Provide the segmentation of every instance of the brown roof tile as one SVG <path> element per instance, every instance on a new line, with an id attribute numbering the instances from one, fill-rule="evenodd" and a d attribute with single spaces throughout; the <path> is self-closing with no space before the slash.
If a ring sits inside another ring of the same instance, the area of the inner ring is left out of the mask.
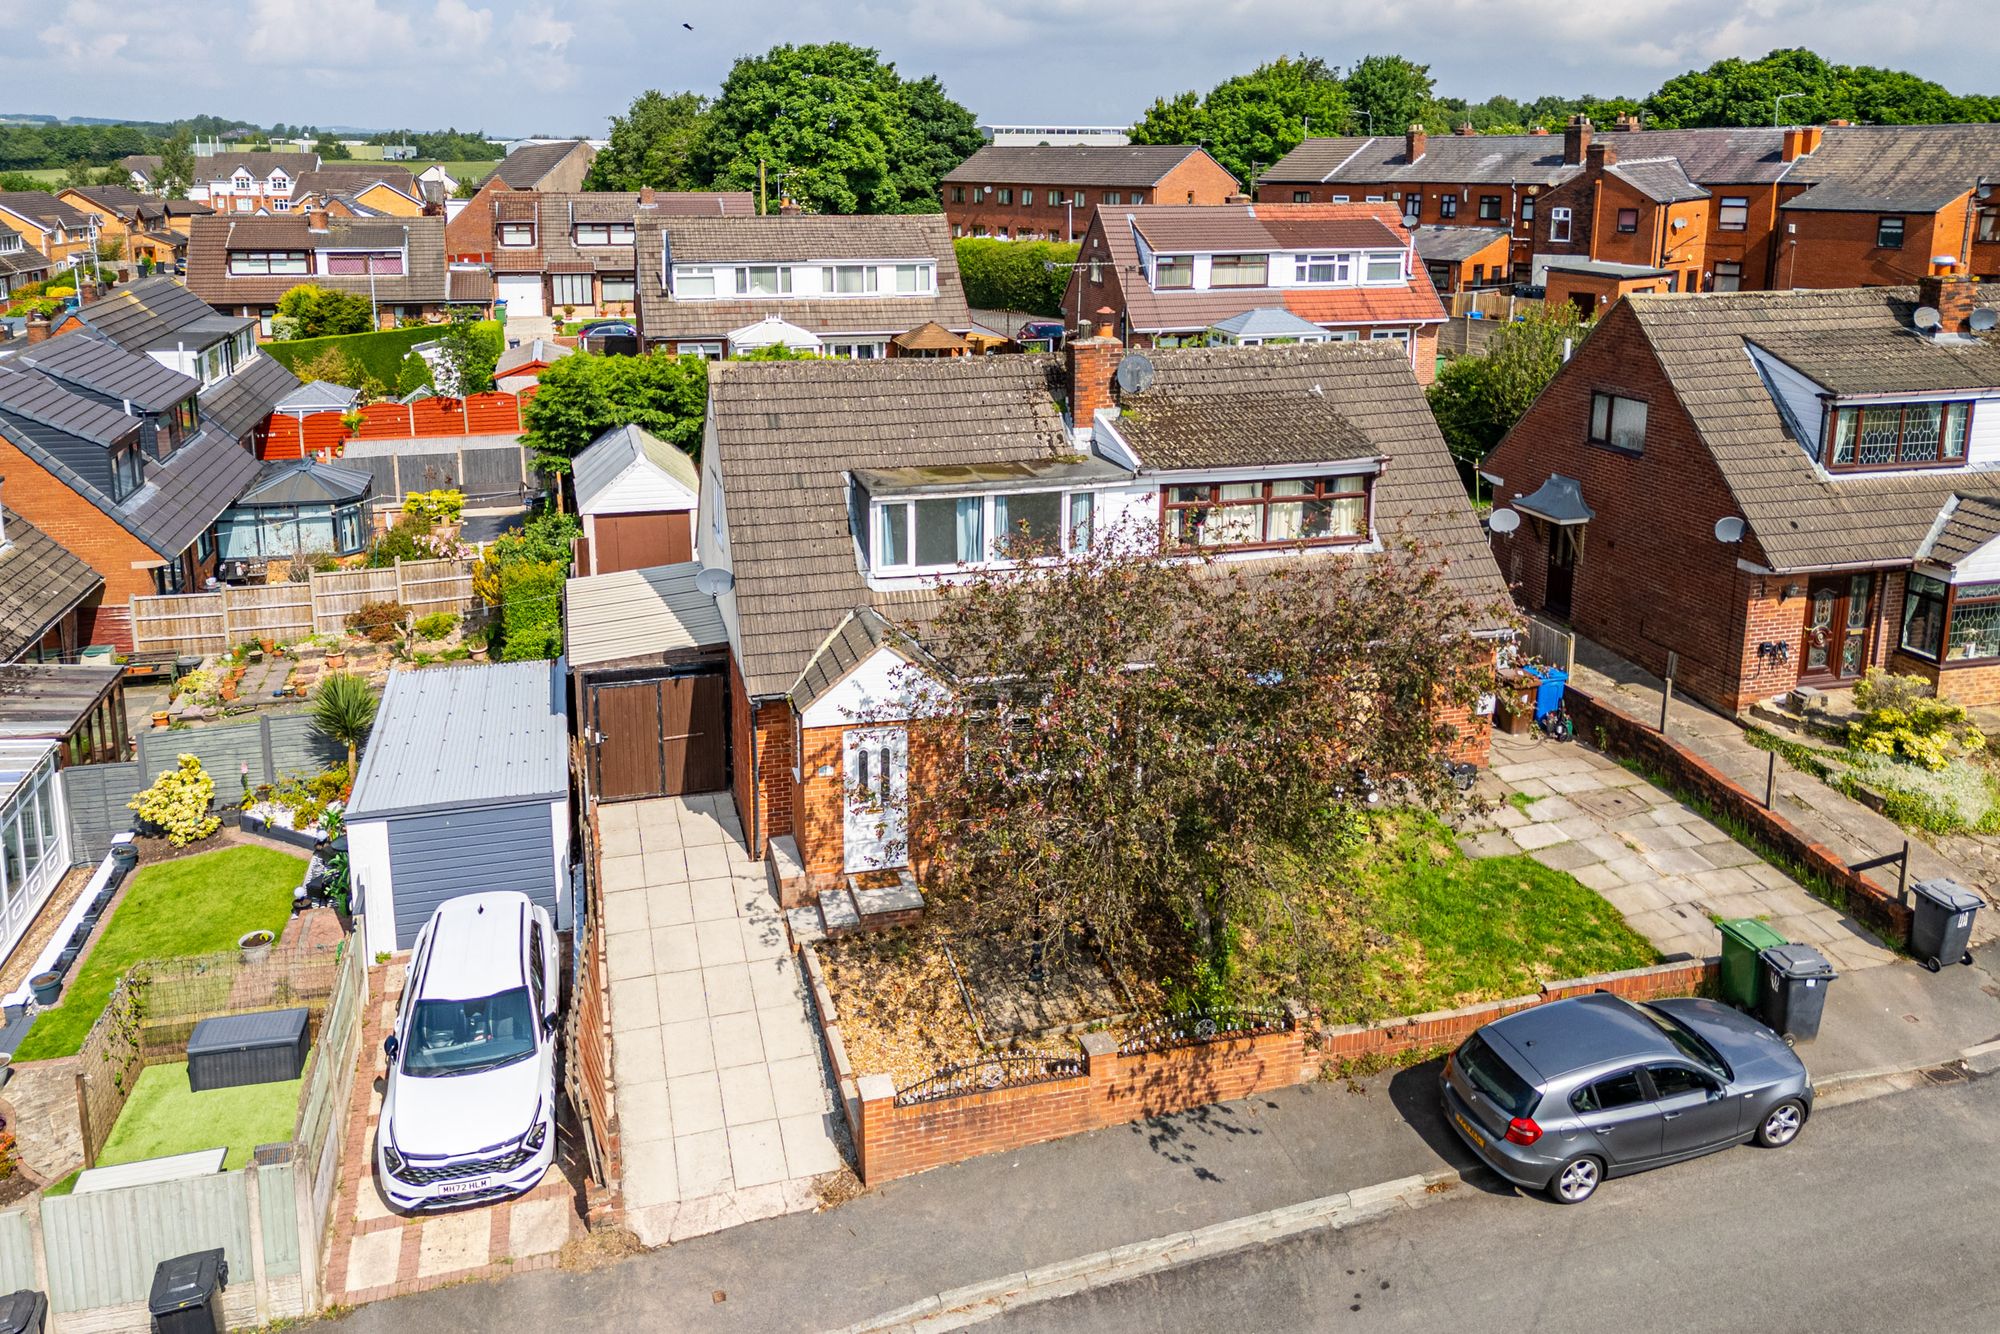
<path id="1" fill-rule="evenodd" d="M 317 250 L 322 248 L 397 249 L 408 243 L 407 274 L 393 277 L 378 275 L 372 280 L 375 296 L 384 303 L 442 303 L 446 298 L 445 219 L 434 216 L 416 216 L 391 220 L 329 218 L 326 233 L 310 232 L 307 219 L 300 215 L 240 218 L 222 214 L 190 218 L 186 285 L 198 298 L 220 307 L 270 304 L 301 283 L 366 294 L 372 289 L 368 276 L 295 275 L 246 277 L 229 275 L 227 255 L 230 250 Z"/>
<path id="2" fill-rule="evenodd" d="M 980 149 L 942 178 L 946 182 L 970 182 L 1035 186 L 1125 187 L 1144 188 L 1153 186 L 1192 156 L 1208 156 L 1202 147 L 1191 145 L 1050 146 L 988 146 Z"/>

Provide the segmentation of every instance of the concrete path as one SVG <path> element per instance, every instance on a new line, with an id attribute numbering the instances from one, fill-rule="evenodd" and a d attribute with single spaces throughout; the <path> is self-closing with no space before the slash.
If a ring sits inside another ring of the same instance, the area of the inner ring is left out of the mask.
<path id="1" fill-rule="evenodd" d="M 802 979 L 762 862 L 750 859 L 727 794 L 604 805 L 599 811 L 604 857 L 602 892 L 610 981 L 613 1044 L 623 1142 L 623 1182 L 628 1222 L 646 1245 L 660 1245 L 814 1205 L 813 1177 L 842 1168 L 841 1119 Z"/>
<path id="2" fill-rule="evenodd" d="M 1890 963 L 1896 957 L 1861 925 L 1813 897 L 1778 869 L 1663 791 L 1584 744 L 1495 733 L 1491 771 L 1482 781 L 1501 802 L 1487 815 L 1464 824 L 1460 847 L 1475 857 L 1527 852 L 1545 865 L 1568 872 L 1599 893 L 1664 954 L 1711 955 L 1721 946 L 1712 918 L 1760 917 L 1792 940 L 1814 946 L 1843 972 Z"/>

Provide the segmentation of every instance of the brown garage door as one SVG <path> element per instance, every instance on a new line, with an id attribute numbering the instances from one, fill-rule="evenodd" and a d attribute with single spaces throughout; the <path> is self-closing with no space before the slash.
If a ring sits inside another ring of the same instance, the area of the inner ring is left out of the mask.
<path id="1" fill-rule="evenodd" d="M 624 515 L 599 515 L 594 520 L 595 541 L 593 553 L 595 571 L 601 574 L 690 561 L 693 557 L 690 514 L 685 511 Z"/>
<path id="2" fill-rule="evenodd" d="M 720 672 L 643 681 L 594 683 L 589 687 L 591 699 L 593 788 L 600 800 L 615 800 L 720 790 L 727 787 L 729 763 L 725 681 Z"/>

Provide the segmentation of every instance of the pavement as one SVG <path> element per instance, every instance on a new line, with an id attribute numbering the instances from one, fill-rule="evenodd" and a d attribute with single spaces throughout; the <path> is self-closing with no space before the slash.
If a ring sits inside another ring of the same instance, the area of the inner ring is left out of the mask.
<path id="1" fill-rule="evenodd" d="M 1742 1148 L 1609 1184 L 1591 1202 L 1574 1208 L 1465 1185 L 1440 1207 L 1390 1213 L 1363 1227 L 1314 1232 L 1003 1315 L 983 1326 L 997 1334 L 1127 1334 L 1225 1328 L 1268 1332 L 1510 1329 L 1549 1334 L 1715 1330 L 1802 1331 L 1922 1329 L 1942 1333 L 1991 1330 L 2000 1293 L 2000 1268 L 1982 1259 L 2000 1179 L 2000 1079 L 1916 1091 L 1817 1114 L 1797 1142 L 1779 1152 Z"/>
<path id="2" fill-rule="evenodd" d="M 750 858 L 728 793 L 608 804 L 598 809 L 603 851 L 602 886 L 627 1223 L 646 1245 L 660 1245 L 815 1205 L 814 1178 L 841 1170 L 844 1128 L 817 1027 L 763 862 Z"/>

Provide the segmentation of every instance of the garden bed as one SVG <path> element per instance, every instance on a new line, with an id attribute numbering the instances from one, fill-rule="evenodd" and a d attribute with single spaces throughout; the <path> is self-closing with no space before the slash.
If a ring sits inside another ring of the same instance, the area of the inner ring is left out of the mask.
<path id="1" fill-rule="evenodd" d="M 306 860 L 275 849 L 247 844 L 182 855 L 173 861 L 149 862 L 143 857 L 95 944 L 73 972 L 61 1004 L 39 1014 L 14 1055 L 16 1062 L 75 1055 L 121 976 L 140 960 L 191 956 L 233 950 L 242 935 L 261 928 L 279 936 L 290 916 L 294 891 L 305 874 Z"/>

